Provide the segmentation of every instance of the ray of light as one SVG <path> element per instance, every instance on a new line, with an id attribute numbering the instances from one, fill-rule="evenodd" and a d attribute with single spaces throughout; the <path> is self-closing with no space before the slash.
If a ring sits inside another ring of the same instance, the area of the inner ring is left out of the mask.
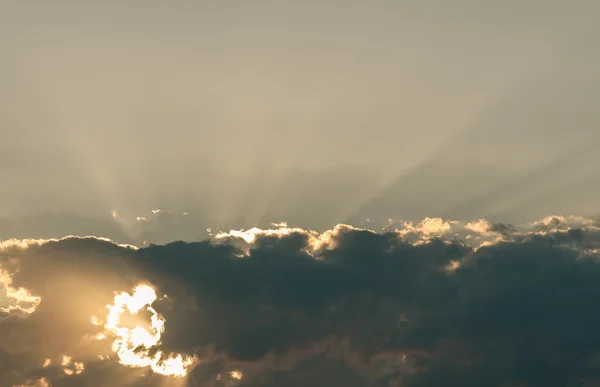
<path id="1" fill-rule="evenodd" d="M 553 154 L 541 164 L 498 183 L 494 189 L 483 192 L 469 199 L 462 204 L 441 211 L 440 215 L 445 218 L 464 219 L 480 216 L 487 216 L 495 212 L 500 213 L 509 207 L 516 207 L 521 202 L 526 201 L 528 197 L 537 196 L 540 190 L 546 192 L 553 187 L 560 185 L 562 180 L 570 180 L 569 172 L 586 164 L 586 160 L 595 149 L 594 143 L 589 141 L 578 141 L 576 144 L 558 156 Z"/>
<path id="2" fill-rule="evenodd" d="M 582 213 L 582 210 L 577 206 L 581 205 L 584 208 L 592 208 L 589 201 L 595 202 L 600 194 L 600 185 L 597 184 L 600 180 L 600 175 L 596 172 L 575 180 L 562 181 L 559 185 L 550 191 L 543 191 L 526 197 L 511 205 L 507 205 L 496 211 L 488 213 L 485 218 L 502 220 L 507 219 L 515 220 L 523 216 L 524 211 L 527 210 L 527 218 L 541 216 L 540 214 L 546 213 L 560 202 L 559 208 L 565 208 L 565 213 Z M 592 217 L 598 216 L 598 212 L 584 215 Z M 588 198 L 588 202 L 584 201 Z"/>

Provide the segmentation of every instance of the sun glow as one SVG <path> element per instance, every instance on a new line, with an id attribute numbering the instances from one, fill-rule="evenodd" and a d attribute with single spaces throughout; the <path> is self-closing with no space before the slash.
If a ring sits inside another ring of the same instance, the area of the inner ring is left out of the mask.
<path id="1" fill-rule="evenodd" d="M 41 298 L 30 293 L 30 291 L 21 287 L 17 288 L 12 286 L 12 279 L 11 275 L 0 267 L 0 301 L 5 301 L 0 304 L 0 313 L 7 314 L 18 314 L 24 316 L 29 315 L 35 311 L 41 302 Z"/>
<path id="2" fill-rule="evenodd" d="M 159 374 L 180 377 L 185 376 L 196 359 L 193 357 L 174 354 L 167 355 L 156 349 L 160 342 L 164 327 L 165 319 L 151 306 L 157 297 L 153 288 L 147 285 L 138 285 L 131 295 L 125 292 L 115 295 L 113 304 L 108 306 L 109 312 L 104 328 L 115 337 L 112 348 L 117 355 L 121 364 L 132 367 L 150 367 L 152 371 Z M 150 312 L 150 326 L 144 327 L 142 322 L 132 328 L 123 326 L 122 319 L 126 313 L 139 319 L 139 312 Z"/>
<path id="3" fill-rule="evenodd" d="M 63 355 L 62 357 L 61 364 L 64 374 L 69 375 L 78 375 L 82 373 L 85 369 L 85 364 L 82 362 L 74 361 L 72 356 Z"/>

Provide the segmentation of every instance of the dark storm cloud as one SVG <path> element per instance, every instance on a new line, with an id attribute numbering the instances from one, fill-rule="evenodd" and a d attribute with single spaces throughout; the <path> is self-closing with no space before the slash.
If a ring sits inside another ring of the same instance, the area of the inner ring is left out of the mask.
<path id="1" fill-rule="evenodd" d="M 581 218 L 549 217 L 524 229 L 481 221 L 463 224 L 432 219 L 380 233 L 341 225 L 323 234 L 285 227 L 217 235 L 210 240 L 195 243 L 177 242 L 138 249 L 95 238 L 71 238 L 42 242 L 3 242 L 0 263 L 11 276 L 13 288 L 23 287 L 43 300 L 29 317 L 11 316 L 0 322 L 0 385 L 28 385 L 43 378 L 52 386 L 159 385 L 166 380 L 143 369 L 133 369 L 99 357 L 109 343 L 89 339 L 98 331 L 90 322 L 91 315 L 100 315 L 116 291 L 128 290 L 141 281 L 153 283 L 159 293 L 169 295 L 153 305 L 167 319 L 160 349 L 167 352 L 195 355 L 200 361 L 185 380 L 173 382 L 194 386 L 450 386 L 588 386 L 600 384 L 600 311 L 596 306 L 600 293 L 600 232 L 593 221 Z M 85 371 L 78 375 L 66 376 L 59 360 L 63 354 L 85 363 Z M 240 381 L 229 373 L 235 370 L 244 374 Z M 47 358 L 53 362 L 42 368 Z"/>

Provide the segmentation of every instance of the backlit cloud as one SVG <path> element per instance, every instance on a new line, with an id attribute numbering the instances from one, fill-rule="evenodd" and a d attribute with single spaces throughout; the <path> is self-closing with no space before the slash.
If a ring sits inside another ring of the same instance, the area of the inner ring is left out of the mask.
<path id="1" fill-rule="evenodd" d="M 196 243 L 176 242 L 138 248 L 95 237 L 68 237 L 60 239 L 3 241 L 0 251 L 4 305 L 0 334 L 0 386 L 26 386 L 267 386 L 296 385 L 327 386 L 423 387 L 455 385 L 544 386 L 594 385 L 600 383 L 598 313 L 595 306 L 600 295 L 600 229 L 594 220 L 573 216 L 553 216 L 520 226 L 490 223 L 485 218 L 464 223 L 431 217 L 416 223 L 393 221 L 384 233 L 342 224 L 322 233 L 277 223 L 271 228 L 215 232 L 211 239 Z"/>

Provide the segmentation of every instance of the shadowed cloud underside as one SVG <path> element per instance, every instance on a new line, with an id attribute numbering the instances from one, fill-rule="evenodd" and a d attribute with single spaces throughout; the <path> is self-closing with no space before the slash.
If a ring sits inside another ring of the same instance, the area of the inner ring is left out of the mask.
<path id="1" fill-rule="evenodd" d="M 521 227 L 478 220 L 464 223 L 429 218 L 417 223 L 404 222 L 379 233 L 342 224 L 322 233 L 279 224 L 270 229 L 234 230 L 197 243 L 177 242 L 140 248 L 93 237 L 69 237 L 52 240 L 6 240 L 0 243 L 0 261 L 6 290 L 0 296 L 3 314 L 0 323 L 0 385 L 15 386 L 283 386 L 326 386 L 423 387 L 455 385 L 468 386 L 593 386 L 600 383 L 600 314 L 596 305 L 600 292 L 600 227 L 596 221 L 576 216 L 554 216 Z M 123 336 L 122 329 L 144 347 L 127 347 L 129 358 L 155 359 L 131 365 L 120 356 L 113 340 Z M 159 364 L 179 356 L 190 360 L 185 371 L 167 371 Z M 122 305 L 118 322 L 110 314 Z"/>

